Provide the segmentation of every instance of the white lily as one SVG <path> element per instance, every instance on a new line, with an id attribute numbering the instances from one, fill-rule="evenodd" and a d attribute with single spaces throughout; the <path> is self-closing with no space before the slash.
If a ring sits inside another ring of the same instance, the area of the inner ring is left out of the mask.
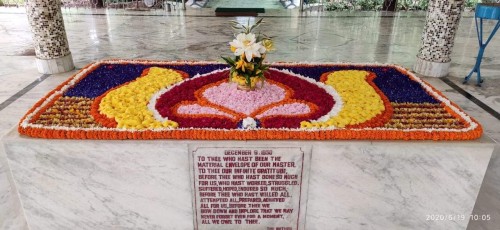
<path id="1" fill-rule="evenodd" d="M 261 57 L 261 53 L 262 54 L 266 51 L 265 47 L 261 44 L 261 42 L 256 43 L 256 39 L 255 34 L 251 33 L 245 34 L 246 33 L 241 33 L 237 35 L 236 39 L 229 43 L 233 48 L 234 46 L 234 55 L 239 56 L 243 54 L 245 55 L 247 61 L 249 62 L 251 61 L 253 57 Z"/>

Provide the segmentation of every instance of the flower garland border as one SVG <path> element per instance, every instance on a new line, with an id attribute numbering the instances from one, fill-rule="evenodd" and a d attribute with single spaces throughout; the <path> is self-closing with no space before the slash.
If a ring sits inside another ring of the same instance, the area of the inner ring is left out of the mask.
<path id="1" fill-rule="evenodd" d="M 454 130 L 450 129 L 419 129 L 405 130 L 386 128 L 318 129 L 303 130 L 281 129 L 235 130 L 188 128 L 190 129 L 172 129 L 136 130 L 101 128 L 82 129 L 75 127 L 64 127 L 58 126 L 48 127 L 38 124 L 31 123 L 36 119 L 71 87 L 87 76 L 92 71 L 103 64 L 164 64 L 175 65 L 198 64 L 219 64 L 218 62 L 200 61 L 167 61 L 133 60 L 112 59 L 99 61 L 89 64 L 72 77 L 65 81 L 41 99 L 24 115 L 19 124 L 18 129 L 19 133 L 33 137 L 52 139 L 154 139 L 186 139 L 209 140 L 284 140 L 288 139 L 319 140 L 335 139 L 344 140 L 360 140 L 364 139 L 375 140 L 467 140 L 479 138 L 482 134 L 482 127 L 475 119 L 467 115 L 454 103 L 449 100 L 440 92 L 433 87 L 404 68 L 396 65 L 371 63 L 326 63 L 304 62 L 295 63 L 289 62 L 283 62 L 269 63 L 274 67 L 285 67 L 316 66 L 320 65 L 327 66 L 333 65 L 340 66 L 367 67 L 365 66 L 393 67 L 421 85 L 428 93 L 441 102 L 444 108 L 455 117 L 461 118 L 467 124 L 466 128 Z M 295 75 L 301 76 L 288 71 Z"/>

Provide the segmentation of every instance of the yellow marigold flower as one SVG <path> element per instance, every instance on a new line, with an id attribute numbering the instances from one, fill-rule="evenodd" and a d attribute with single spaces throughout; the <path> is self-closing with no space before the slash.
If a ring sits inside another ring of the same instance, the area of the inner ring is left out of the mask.
<path id="1" fill-rule="evenodd" d="M 385 107 L 381 98 L 372 86 L 367 82 L 366 78 L 369 74 L 368 72 L 355 70 L 347 70 L 343 71 L 337 71 L 329 74 L 325 84 L 333 87 L 339 94 L 343 101 L 343 108 L 336 116 L 332 117 L 325 122 L 313 122 L 312 127 L 333 127 L 343 128 L 348 125 L 354 125 L 366 122 L 384 111 Z M 301 124 L 301 128 L 310 128 L 306 126 Z"/>
<path id="2" fill-rule="evenodd" d="M 311 123 L 306 121 L 301 121 L 300 124 L 301 128 L 311 128 L 313 127 Z"/>
<path id="3" fill-rule="evenodd" d="M 174 122 L 169 122 L 167 126 L 162 125 L 161 121 L 157 121 L 147 106 L 152 95 L 161 88 L 167 87 L 183 80 L 181 74 L 171 69 L 152 67 L 147 75 L 137 79 L 124 86 L 118 88 L 108 93 L 102 100 L 99 106 L 100 113 L 116 120 L 118 128 L 129 128 L 138 129 L 164 127 L 173 127 L 178 125 Z"/>

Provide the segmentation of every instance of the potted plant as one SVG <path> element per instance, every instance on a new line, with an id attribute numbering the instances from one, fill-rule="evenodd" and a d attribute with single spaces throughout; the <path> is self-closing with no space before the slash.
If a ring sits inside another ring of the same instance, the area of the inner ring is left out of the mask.
<path id="1" fill-rule="evenodd" d="M 256 89 L 263 86 L 265 79 L 265 72 L 268 70 L 269 66 L 264 63 L 267 52 L 274 50 L 273 42 L 271 38 L 261 33 L 255 34 L 253 31 L 263 23 L 263 19 L 259 19 L 255 24 L 250 25 L 248 20 L 247 25 L 243 25 L 236 21 L 231 21 L 233 29 L 238 31 L 233 41 L 229 42 L 230 48 L 234 55 L 234 58 L 228 57 L 222 57 L 226 63 L 231 66 L 229 77 L 229 81 L 237 84 L 239 89 L 248 91 Z"/>

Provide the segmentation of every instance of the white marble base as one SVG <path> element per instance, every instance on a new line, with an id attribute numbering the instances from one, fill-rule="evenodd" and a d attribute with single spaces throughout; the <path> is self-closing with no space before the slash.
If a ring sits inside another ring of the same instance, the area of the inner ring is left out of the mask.
<path id="1" fill-rule="evenodd" d="M 433 62 L 424 60 L 418 57 L 417 56 L 416 61 L 416 62 L 413 67 L 414 72 L 427 77 L 443 77 L 448 76 L 451 63 L 452 62 L 443 63 Z"/>
<path id="2" fill-rule="evenodd" d="M 331 229 L 332 225 L 339 229 L 465 229 L 469 220 L 437 221 L 427 220 L 427 215 L 470 215 L 494 147 L 490 141 L 485 139 L 463 142 L 453 142 L 321 141 L 253 141 L 249 142 L 227 141 L 181 141 L 169 140 L 147 141 L 46 140 L 20 137 L 14 129 L 2 139 L 15 184 L 19 194 L 28 225 L 32 229 L 193 229 L 193 218 L 188 157 L 188 146 L 192 144 L 215 147 L 274 146 L 313 146 L 305 229 Z"/>
<path id="3" fill-rule="evenodd" d="M 36 58 L 36 64 L 39 72 L 45 74 L 53 74 L 67 72 L 73 70 L 75 67 L 73 61 L 72 55 L 70 54 L 63 57 L 54 59 L 42 59 Z"/>

